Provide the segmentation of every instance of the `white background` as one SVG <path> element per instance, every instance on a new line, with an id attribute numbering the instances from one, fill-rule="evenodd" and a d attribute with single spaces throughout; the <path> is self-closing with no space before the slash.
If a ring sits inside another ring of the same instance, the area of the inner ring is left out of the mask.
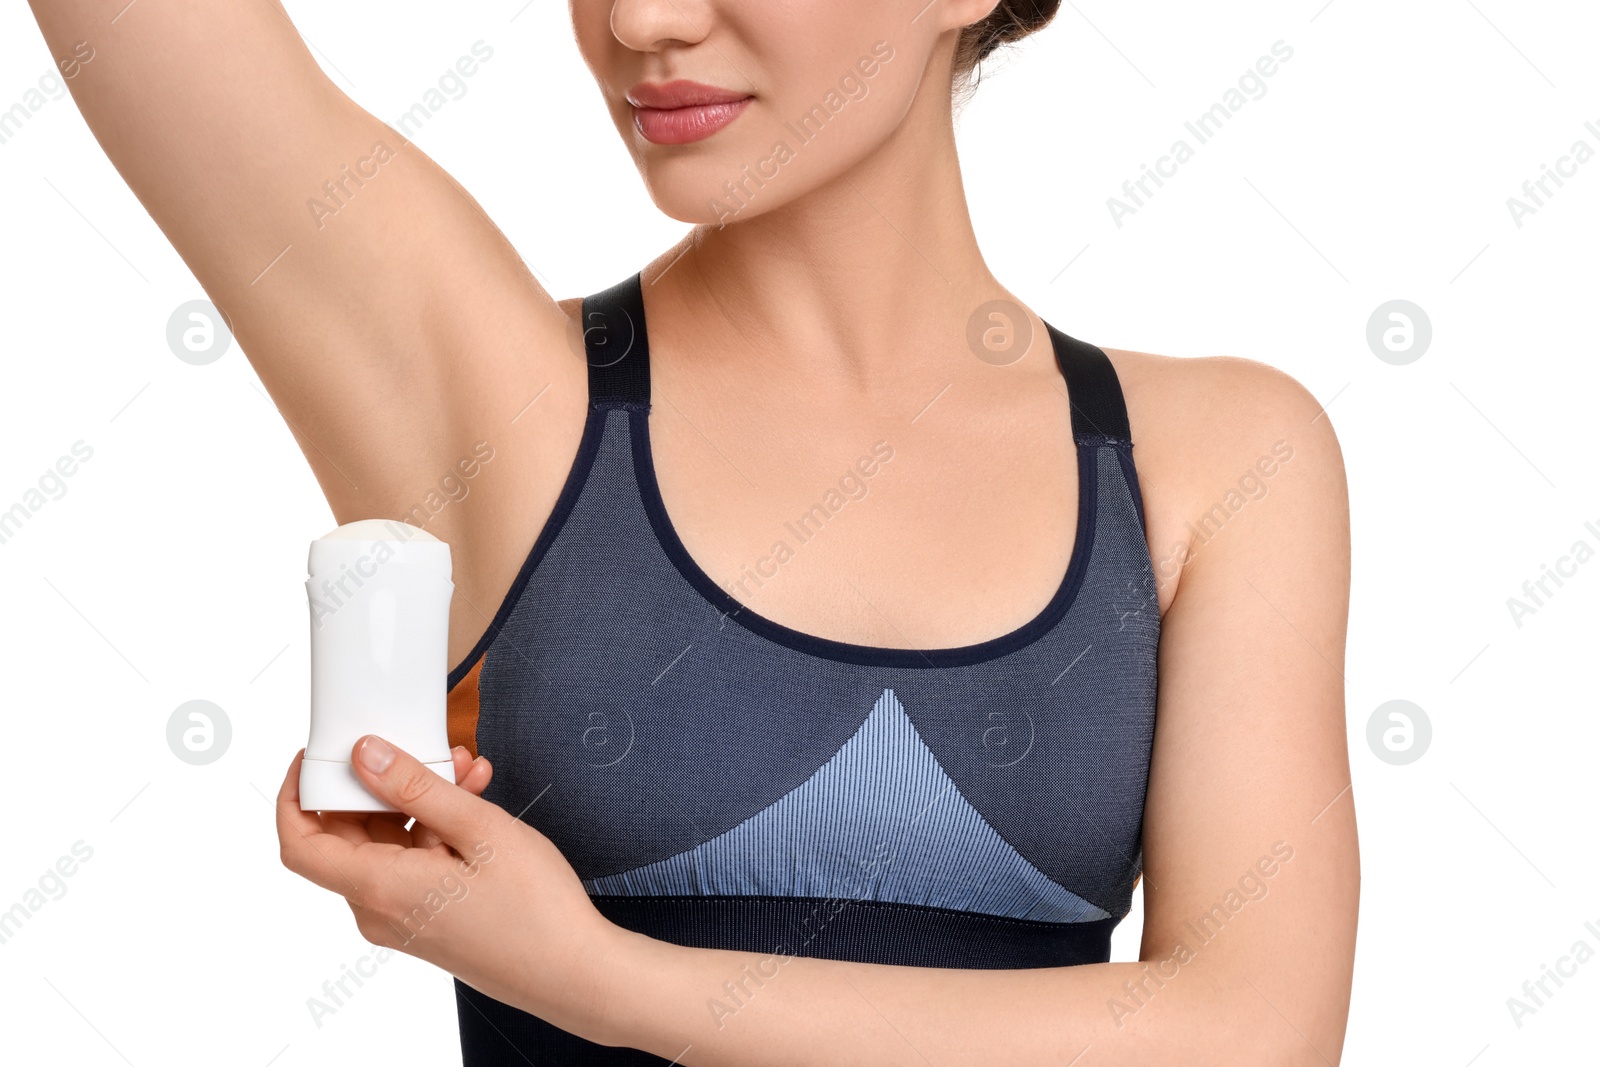
<path id="1" fill-rule="evenodd" d="M 1600 549 L 1600 489 L 1594 472 L 1600 159 L 1590 163 L 1519 229 L 1505 201 L 1600 123 L 1599 11 L 1578 1 L 1350 0 L 1205 4 L 1082 0 L 992 72 L 960 120 L 965 178 L 981 241 L 995 274 L 1048 320 L 1098 344 L 1180 355 L 1237 354 L 1281 366 L 1327 403 L 1349 467 L 1355 556 L 1347 678 L 1349 730 L 1365 877 L 1347 1063 L 1593 1063 L 1600 960 L 1587 965 L 1519 1028 L 1505 1002 L 1581 938 L 1600 951 L 1600 866 L 1595 853 L 1597 559 L 1517 627 L 1505 602 L 1581 539 Z M 202 292 L 64 98 L 51 101 L 0 148 L 0 351 L 0 511 L 16 502 L 80 439 L 94 455 L 0 552 L 8 750 L 0 791 L 12 828 L 0 864 L 0 910 L 12 906 L 80 839 L 93 855 L 0 951 L 0 1056 L 22 1063 L 53 1053 L 74 1064 L 454 1062 L 460 1054 L 449 978 L 405 956 L 390 961 L 319 1028 L 305 1002 L 370 951 L 342 903 L 280 868 L 269 800 L 307 729 L 306 543 L 334 523 L 298 448 L 237 347 L 208 367 L 179 362 L 165 342 L 169 314 Z M 481 38 L 495 55 L 415 138 L 485 206 L 554 295 L 590 293 L 637 269 L 683 230 L 652 207 L 576 54 L 563 4 L 291 3 L 288 9 L 332 76 L 368 110 L 392 123 Z M 1117 228 L 1105 204 L 1280 39 L 1295 50 L 1267 87 L 1144 208 Z M 0 110 L 20 100 L 52 63 L 24 4 L 0 8 Z M 234 737 L 217 763 L 190 767 L 168 751 L 165 723 L 178 704 L 199 697 L 225 708 Z M 1417 702 L 1433 723 L 1432 747 L 1409 766 L 1382 763 L 1365 742 L 1372 710 L 1397 697 Z M 1365 325 L 1376 307 L 1398 297 L 1425 308 L 1435 335 L 1422 359 L 1396 367 L 1368 350 Z M 1118 932 L 1117 958 L 1136 957 L 1138 910 Z"/>

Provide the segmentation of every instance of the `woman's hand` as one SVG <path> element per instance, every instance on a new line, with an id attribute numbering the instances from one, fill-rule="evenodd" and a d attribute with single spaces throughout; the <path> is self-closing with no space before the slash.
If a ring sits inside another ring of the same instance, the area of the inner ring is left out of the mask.
<path id="1" fill-rule="evenodd" d="M 370 841 L 390 843 L 410 847 L 431 848 L 441 843 L 440 835 L 417 821 L 409 831 L 406 826 L 412 822 L 412 816 L 402 813 L 378 812 L 321 812 L 321 828 L 355 843 Z M 494 769 L 486 757 L 473 758 L 464 746 L 456 746 L 452 751 L 455 780 L 458 786 L 480 796 L 491 780 Z M 291 770 L 295 781 L 295 799 L 298 804 L 298 761 Z"/>
<path id="2" fill-rule="evenodd" d="M 548 838 L 498 806 L 478 797 L 493 775 L 486 759 L 469 760 L 464 748 L 454 751 L 456 785 L 448 782 L 413 757 L 368 734 L 353 749 L 355 771 L 370 791 L 405 814 L 320 813 L 301 811 L 298 786 L 303 749 L 293 759 L 276 801 L 281 860 L 288 869 L 346 898 L 362 935 L 373 944 L 407 953 L 439 966 L 482 992 L 584 1037 L 598 1036 L 601 1018 L 599 990 L 623 933 L 595 910 L 575 871 Z"/>

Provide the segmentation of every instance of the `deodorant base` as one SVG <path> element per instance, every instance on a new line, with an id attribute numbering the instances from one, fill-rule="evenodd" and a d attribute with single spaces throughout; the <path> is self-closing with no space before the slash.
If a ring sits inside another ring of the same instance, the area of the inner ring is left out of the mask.
<path id="1" fill-rule="evenodd" d="M 399 810 L 389 806 L 371 793 L 357 775 L 351 763 L 308 759 L 302 759 L 300 774 L 300 808 L 305 811 L 340 812 L 395 812 Z M 423 764 L 454 785 L 455 777 L 453 760 Z"/>

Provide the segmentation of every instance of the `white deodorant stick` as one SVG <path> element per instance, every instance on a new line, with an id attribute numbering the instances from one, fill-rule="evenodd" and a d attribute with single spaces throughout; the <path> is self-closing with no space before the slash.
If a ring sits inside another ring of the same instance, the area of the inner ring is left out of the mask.
<path id="1" fill-rule="evenodd" d="M 378 734 L 417 758 L 449 781 L 455 781 L 447 730 L 448 616 L 453 589 L 449 545 L 421 529 L 395 520 L 369 519 L 348 523 L 311 542 L 306 586 L 310 605 L 311 725 L 300 775 L 301 810 L 313 811 L 387 812 L 396 810 L 374 796 L 358 777 L 351 763 L 353 744 L 365 734 Z"/>

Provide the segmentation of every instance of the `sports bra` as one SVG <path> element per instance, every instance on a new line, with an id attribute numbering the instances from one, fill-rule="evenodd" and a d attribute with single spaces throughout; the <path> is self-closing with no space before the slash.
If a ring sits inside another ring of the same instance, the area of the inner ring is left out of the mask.
<path id="1" fill-rule="evenodd" d="M 890 964 L 964 968 L 1028 968 L 1108 961 L 1112 929 L 1127 912 L 1142 866 L 1141 831 L 1155 718 L 1159 613 L 1125 405 L 1113 366 L 1102 351 L 1045 324 L 1067 388 L 1079 473 L 1076 538 L 1061 584 L 1040 614 L 1008 634 L 959 648 L 878 648 L 800 633 L 746 608 L 689 557 L 663 506 L 649 442 L 650 365 L 639 274 L 582 301 L 590 403 L 575 459 L 555 505 L 483 637 L 448 677 L 451 741 L 489 757 L 496 771 L 484 796 L 542 831 L 571 863 L 599 911 L 619 926 L 679 945 Z M 464 1064 L 668 1064 L 650 1052 L 597 1045 L 455 981 Z"/>

